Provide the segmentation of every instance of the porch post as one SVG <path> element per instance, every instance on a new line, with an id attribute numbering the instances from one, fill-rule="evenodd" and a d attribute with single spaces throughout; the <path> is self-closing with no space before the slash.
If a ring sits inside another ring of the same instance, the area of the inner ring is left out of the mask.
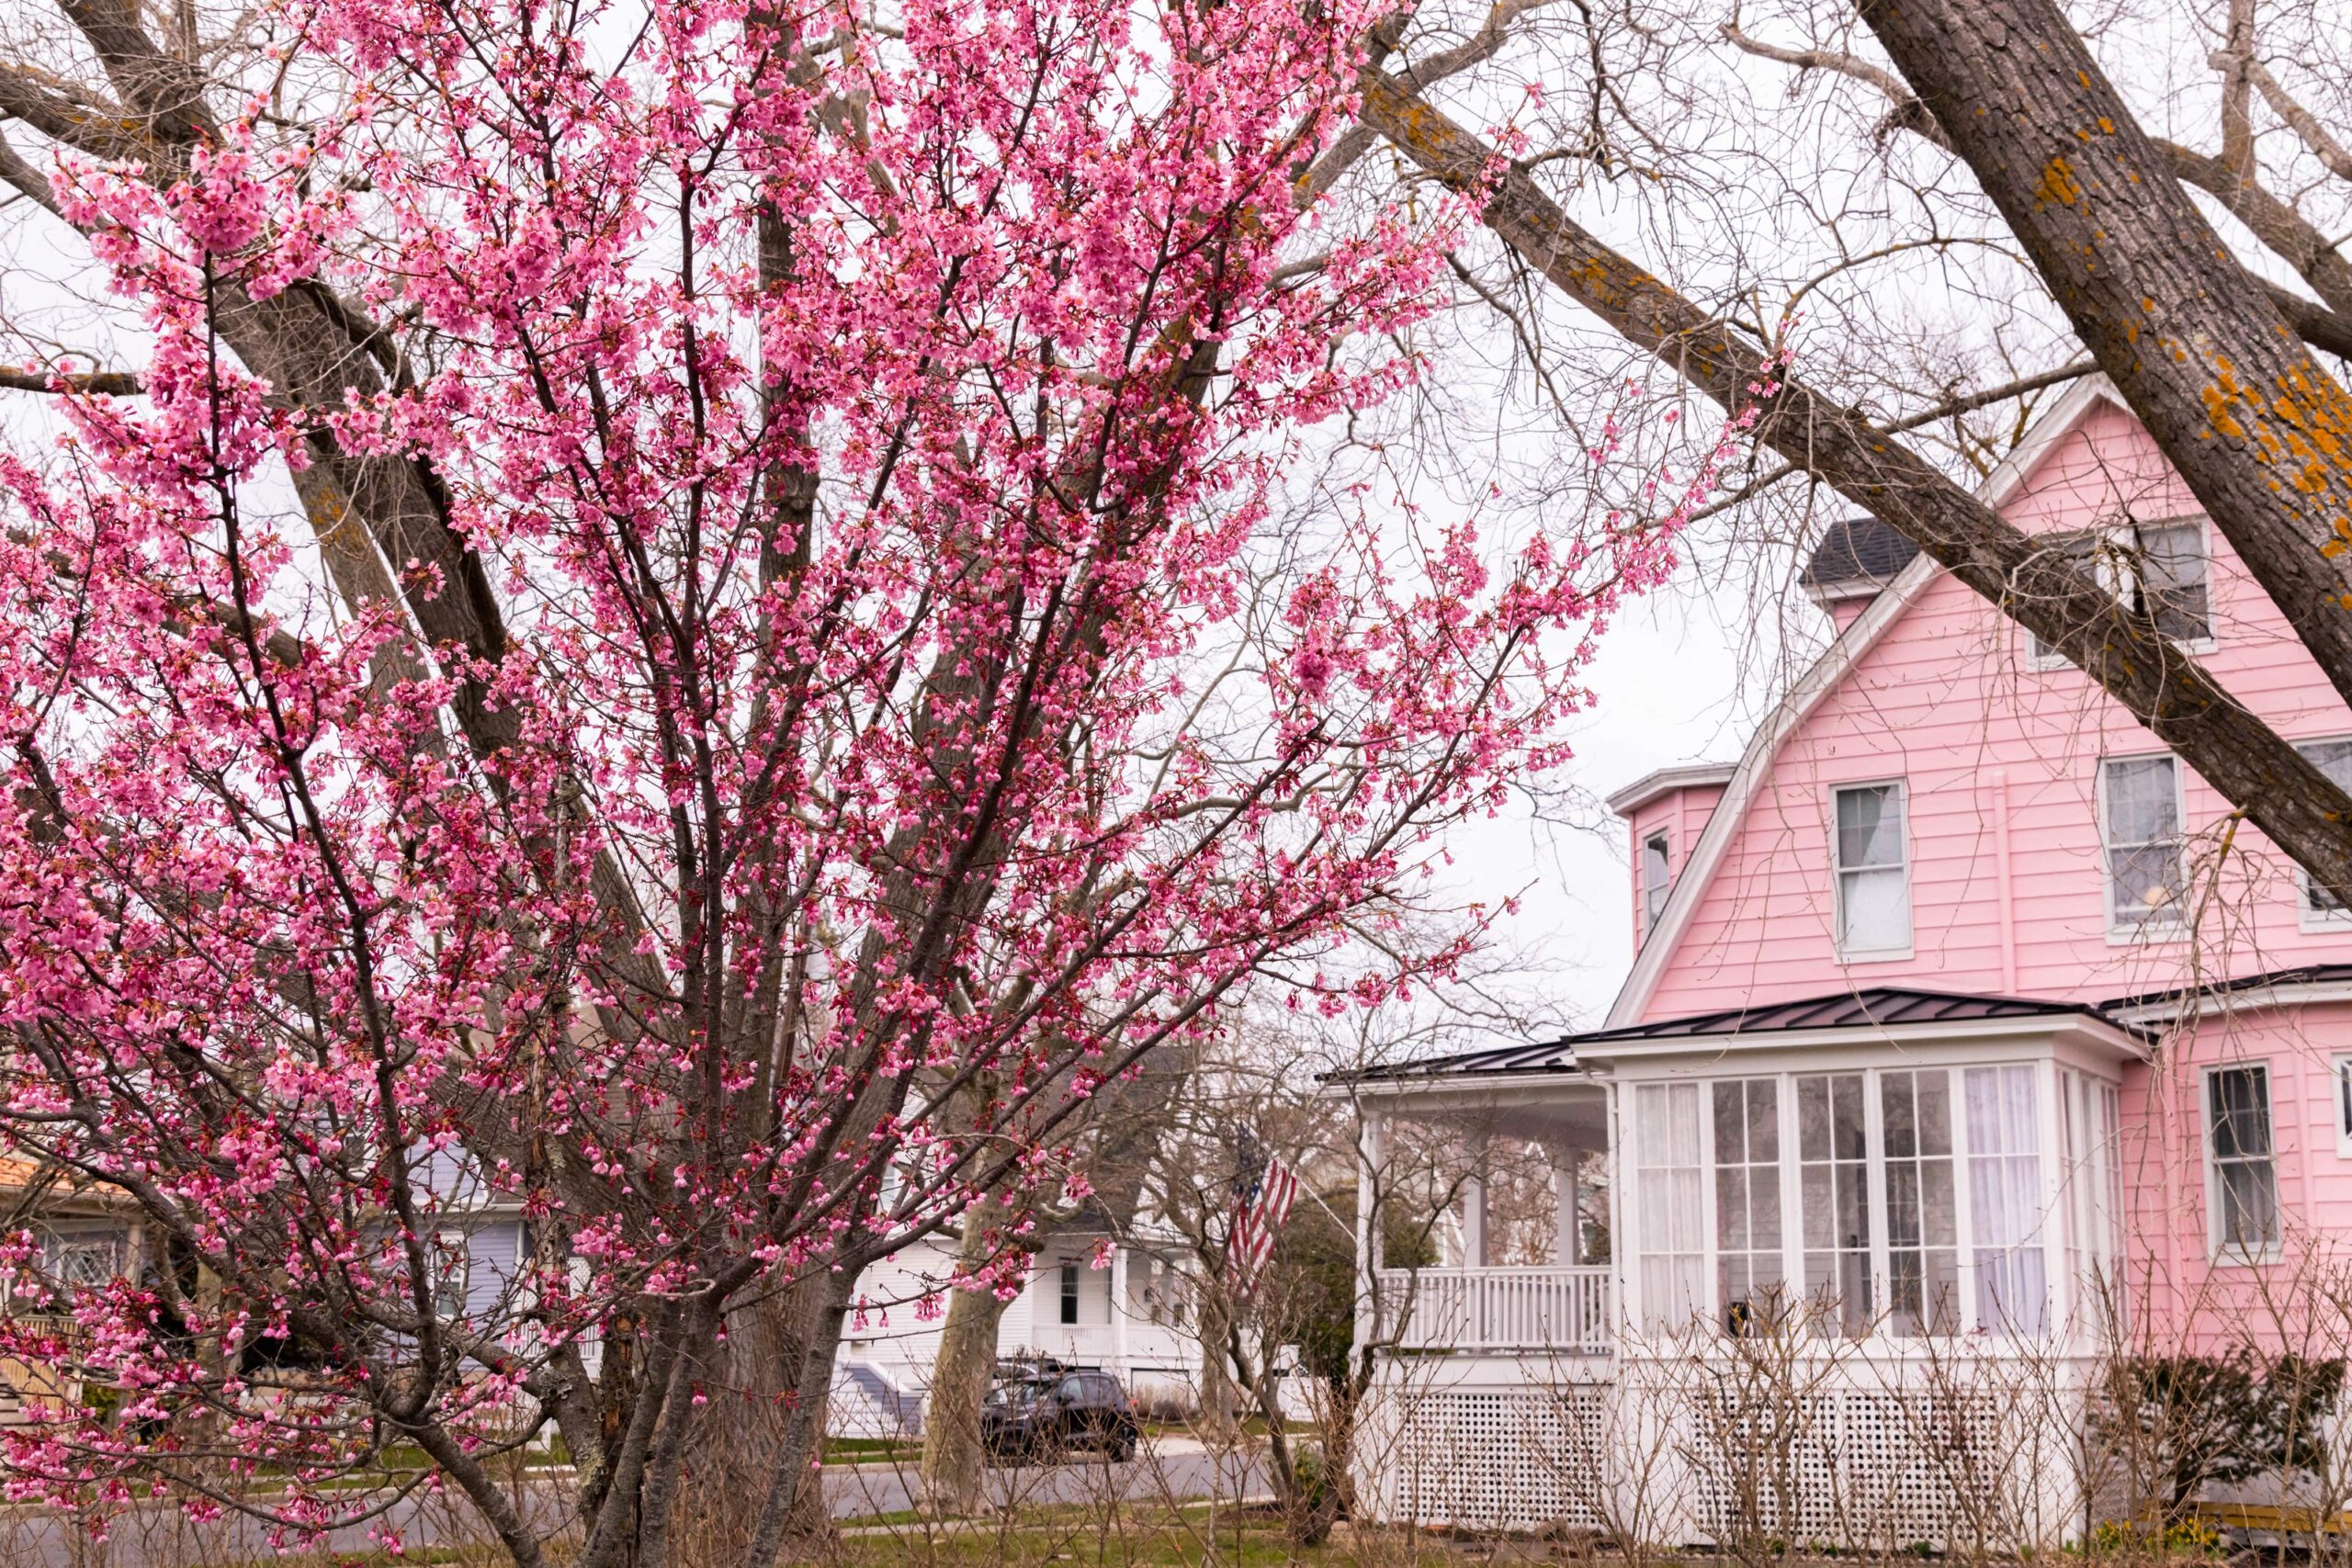
<path id="1" fill-rule="evenodd" d="M 1382 1266 L 1380 1227 L 1375 1222 L 1381 1176 L 1385 1169 L 1385 1112 L 1368 1107 L 1360 1107 L 1357 1204 L 1355 1215 L 1355 1239 L 1357 1304 L 1355 1343 L 1360 1347 L 1375 1343 L 1380 1334 L 1380 1308 L 1376 1275 Z"/>
<path id="2" fill-rule="evenodd" d="M 1483 1178 L 1472 1177 L 1464 1179 L 1462 1191 L 1462 1267 L 1468 1269 L 1484 1268 L 1487 1260 L 1487 1190 Z"/>
<path id="3" fill-rule="evenodd" d="M 1554 1183 L 1557 1211 L 1556 1264 L 1563 1268 L 1573 1268 L 1582 1264 L 1579 1194 L 1579 1168 L 1584 1151 L 1572 1145 L 1554 1151 Z"/>

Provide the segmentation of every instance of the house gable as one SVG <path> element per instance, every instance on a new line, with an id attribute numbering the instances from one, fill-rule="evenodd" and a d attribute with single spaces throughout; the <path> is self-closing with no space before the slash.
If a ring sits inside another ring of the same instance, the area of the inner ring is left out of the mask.
<path id="1" fill-rule="evenodd" d="M 1752 739 L 1608 1019 L 1611 1026 L 1878 985 L 2087 999 L 2173 984 L 2191 959 L 2185 941 L 2118 941 L 2109 934 L 2098 802 L 2099 759 L 2164 752 L 2161 743 L 2072 667 L 2041 660 L 2004 616 L 1928 559 L 1918 558 L 1851 622 Z M 2102 380 L 2082 382 L 2048 413 L 1982 493 L 2028 533 L 2072 531 L 2125 512 L 2144 522 L 2202 515 L 2154 446 Z M 2292 737 L 2352 732 L 2343 706 L 2220 537 L 2208 534 L 2215 642 L 2199 655 L 2226 687 Z M 1829 818 L 1838 786 L 1900 781 L 1913 939 L 1908 949 L 1846 961 L 1838 953 Z M 2231 974 L 2352 954 L 2352 931 L 2304 931 L 2290 866 L 2244 831 L 2234 841 L 2247 914 L 2224 956 Z M 2228 818 L 2226 804 L 2182 769 L 2185 823 L 2191 835 Z"/>

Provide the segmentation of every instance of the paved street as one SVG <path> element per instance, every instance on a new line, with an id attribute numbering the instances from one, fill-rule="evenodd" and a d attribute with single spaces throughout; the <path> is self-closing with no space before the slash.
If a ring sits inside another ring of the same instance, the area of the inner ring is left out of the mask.
<path id="1" fill-rule="evenodd" d="M 47 1510 L 11 1510 L 0 1516 L 0 1562 L 10 1568 L 237 1568 L 275 1555 L 266 1529 L 250 1521 L 228 1520 L 199 1528 L 188 1524 L 175 1509 L 138 1510 L 118 1521 L 110 1540 L 94 1544 L 64 1517 Z M 1248 1455 L 1213 1454 L 1192 1439 L 1169 1439 L 1148 1447 L 1135 1461 L 1118 1466 L 1091 1456 L 1055 1465 L 1026 1464 L 989 1471 L 990 1501 L 1028 1506 L 1247 1497 L 1265 1489 L 1264 1467 Z M 921 1486 L 911 1458 L 903 1464 L 873 1464 L 828 1470 L 825 1485 L 834 1517 L 851 1525 L 905 1514 L 914 1508 Z M 469 1511 L 449 1501 L 419 1495 L 392 1504 L 379 1521 L 336 1531 L 326 1544 L 334 1551 L 368 1551 L 379 1531 L 396 1529 L 408 1548 L 453 1543 L 476 1535 Z M 517 1502 L 550 1531 L 561 1523 L 565 1487 L 549 1479 L 526 1484 Z"/>

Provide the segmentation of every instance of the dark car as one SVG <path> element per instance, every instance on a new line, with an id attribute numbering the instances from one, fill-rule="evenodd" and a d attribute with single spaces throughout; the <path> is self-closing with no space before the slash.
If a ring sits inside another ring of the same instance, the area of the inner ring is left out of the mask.
<path id="1" fill-rule="evenodd" d="M 1094 1450 L 1122 1462 L 1133 1458 L 1140 1435 L 1132 1404 L 1116 1378 L 1099 1371 L 1074 1371 L 1056 1376 L 1020 1378 L 998 1382 L 991 1390 L 982 1414 L 982 1438 L 989 1451 L 1001 1455 L 1050 1455 L 1074 1450 Z"/>

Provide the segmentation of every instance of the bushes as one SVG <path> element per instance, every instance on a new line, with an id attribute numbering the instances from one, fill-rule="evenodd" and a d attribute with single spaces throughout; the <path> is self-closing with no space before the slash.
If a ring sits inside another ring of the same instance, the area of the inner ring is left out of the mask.
<path id="1" fill-rule="evenodd" d="M 2344 1382 L 2345 1360 L 2307 1359 L 2289 1353 L 2267 1359 L 2243 1344 L 2224 1355 L 2131 1356 L 2110 1363 L 2094 1409 L 2094 1434 L 2113 1450 L 2140 1485 L 2163 1488 L 2164 1517 L 2168 1525 L 2183 1519 L 2209 1484 L 2239 1483 L 2276 1472 L 2283 1478 L 2321 1470 L 2326 1462 L 2327 1430 Z"/>

